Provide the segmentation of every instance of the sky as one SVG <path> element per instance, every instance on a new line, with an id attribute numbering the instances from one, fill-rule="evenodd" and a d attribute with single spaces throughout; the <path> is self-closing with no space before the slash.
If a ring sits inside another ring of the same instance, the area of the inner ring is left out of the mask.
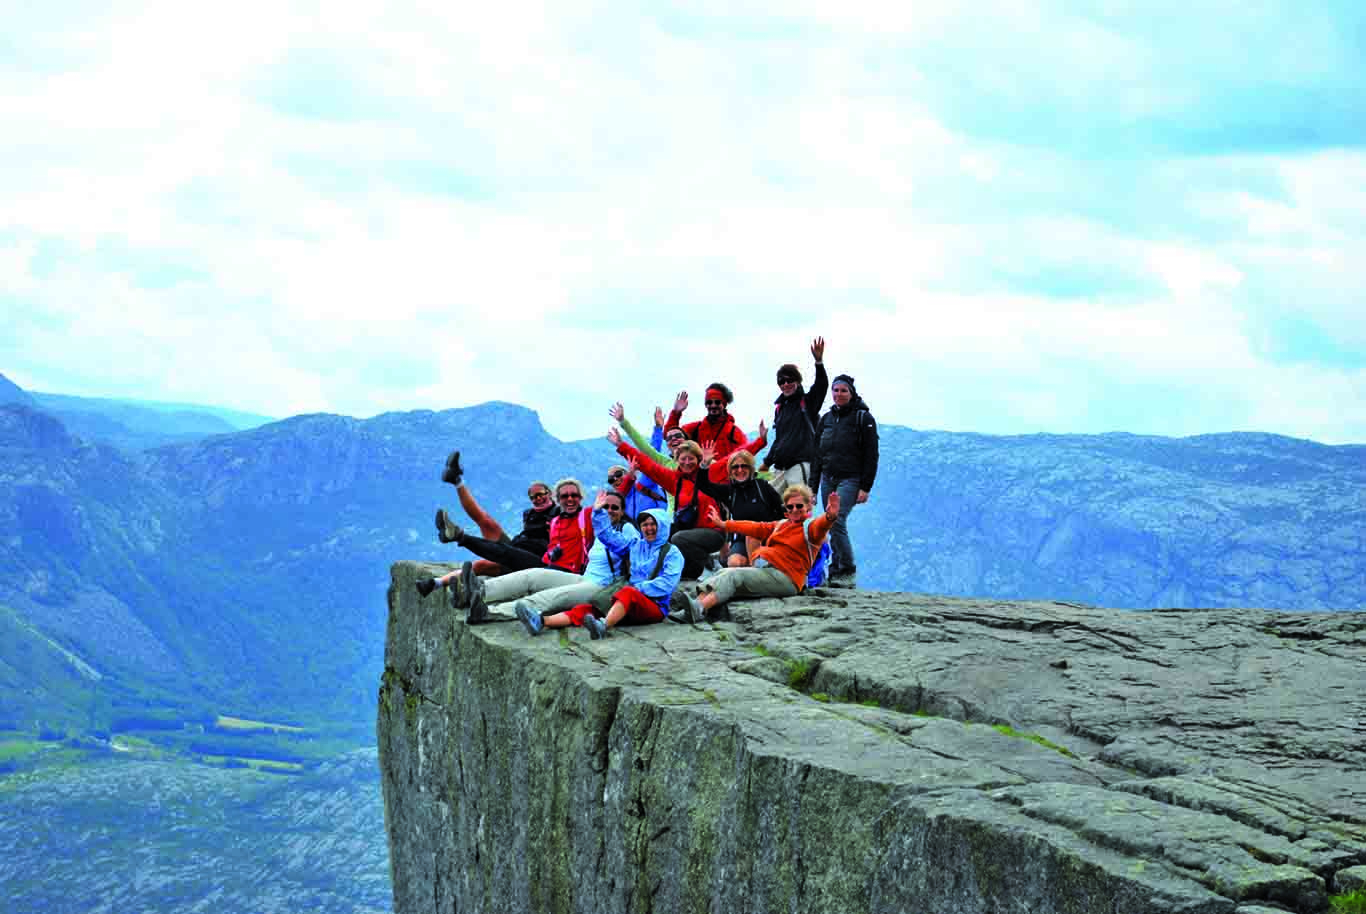
<path id="1" fill-rule="evenodd" d="M 6 25 L 0 38 L 0 372 L 28 390 L 210 404 L 275 416 L 324 411 L 359 416 L 505 400 L 535 408 L 548 431 L 566 441 L 604 435 L 614 400 L 639 422 L 687 389 L 697 419 L 705 384 L 721 379 L 737 393 L 732 412 L 749 431 L 772 412 L 775 368 L 790 360 L 812 379 L 811 338 L 825 337 L 827 369 L 850 374 L 879 423 L 994 434 L 1128 432 L 1177 436 L 1252 429 L 1335 443 L 1366 443 L 1366 3 L 1352 2 L 957 2 L 421 3 L 0 3 Z"/>

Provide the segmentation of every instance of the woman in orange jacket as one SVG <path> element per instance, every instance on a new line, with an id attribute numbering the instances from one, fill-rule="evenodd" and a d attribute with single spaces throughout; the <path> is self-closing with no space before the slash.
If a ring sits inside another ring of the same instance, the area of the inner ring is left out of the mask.
<path id="1" fill-rule="evenodd" d="M 814 496 L 808 487 L 799 484 L 788 487 L 783 496 L 785 519 L 777 522 L 723 521 L 714 507 L 710 509 L 707 519 L 727 533 L 737 533 L 758 538 L 764 543 L 751 557 L 751 566 L 724 569 L 701 585 L 698 598 L 690 598 L 685 621 L 699 622 L 707 612 L 736 598 L 783 597 L 796 595 L 804 589 L 807 577 L 831 525 L 839 515 L 840 501 L 837 493 L 832 493 L 827 502 L 825 513 L 812 519 L 810 514 Z"/>

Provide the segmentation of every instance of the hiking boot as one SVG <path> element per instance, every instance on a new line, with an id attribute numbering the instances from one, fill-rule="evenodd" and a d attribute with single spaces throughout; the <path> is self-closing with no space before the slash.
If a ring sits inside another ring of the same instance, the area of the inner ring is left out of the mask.
<path id="1" fill-rule="evenodd" d="M 704 610 L 699 601 L 696 597 L 689 596 L 685 605 L 684 610 L 685 621 L 689 624 L 696 624 L 704 620 L 705 614 Z"/>
<path id="2" fill-rule="evenodd" d="M 852 589 L 856 589 L 856 572 L 852 571 L 847 572 L 842 571 L 830 574 L 825 586 L 832 588 Z"/>
<path id="3" fill-rule="evenodd" d="M 608 631 L 605 622 L 595 616 L 590 614 L 585 617 L 583 621 L 583 627 L 587 629 L 592 640 L 599 640 L 607 637 Z"/>
<path id="4" fill-rule="evenodd" d="M 464 535 L 463 530 L 452 521 L 444 509 L 438 509 L 435 516 L 435 524 L 438 534 L 439 541 L 443 543 L 459 543 Z"/>
<path id="5" fill-rule="evenodd" d="M 459 608 L 469 608 L 471 596 L 475 588 L 475 582 L 479 579 L 473 574 L 473 561 L 466 561 L 461 564 L 458 580 L 461 593 Z M 482 582 L 480 582 L 479 594 L 483 596 Z"/>
<path id="6" fill-rule="evenodd" d="M 424 578 L 416 581 L 415 586 L 421 597 L 425 599 L 436 589 L 437 585 L 435 580 L 431 578 Z"/>
<path id="7" fill-rule="evenodd" d="M 536 612 L 524 601 L 518 600 L 514 606 L 514 613 L 523 624 L 530 635 L 535 636 L 540 634 L 544 627 L 544 622 L 540 614 Z"/>
<path id="8" fill-rule="evenodd" d="M 488 620 L 488 608 L 485 602 L 483 581 L 477 577 L 472 579 L 473 585 L 466 594 L 465 600 L 467 608 L 466 624 L 477 624 Z"/>
<path id="9" fill-rule="evenodd" d="M 462 482 L 463 474 L 460 462 L 460 452 L 457 450 L 451 452 L 447 459 L 445 467 L 442 474 L 442 481 L 458 487 Z"/>

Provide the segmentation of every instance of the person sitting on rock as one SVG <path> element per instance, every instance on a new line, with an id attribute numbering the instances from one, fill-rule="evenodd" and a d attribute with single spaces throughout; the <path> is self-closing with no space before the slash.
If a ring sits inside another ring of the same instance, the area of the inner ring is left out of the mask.
<path id="1" fill-rule="evenodd" d="M 824 514 L 811 520 L 810 513 L 814 497 L 810 488 L 800 484 L 789 485 L 783 496 L 785 519 L 777 522 L 723 521 L 715 507 L 709 508 L 710 520 L 728 534 L 737 533 L 755 537 L 764 544 L 751 556 L 751 566 L 724 569 L 701 584 L 697 598 L 689 598 L 687 608 L 676 621 L 698 622 L 713 609 L 736 598 L 790 597 L 799 594 L 805 587 L 808 575 L 831 526 L 839 515 L 840 497 L 836 492 L 831 494 Z"/>
<path id="2" fill-rule="evenodd" d="M 685 424 L 681 424 L 681 418 L 688 405 L 687 391 L 679 391 L 674 406 L 665 423 L 665 433 L 674 428 L 681 428 L 688 439 L 696 442 L 704 448 L 710 446 L 718 462 L 712 464 L 708 474 L 713 482 L 724 483 L 727 477 L 727 468 L 723 460 L 733 452 L 742 448 L 756 455 L 767 445 L 767 429 L 764 421 L 760 422 L 757 438 L 751 441 L 727 410 L 735 397 L 724 383 L 714 382 L 707 387 L 704 402 L 707 415 L 701 420 Z"/>
<path id="3" fill-rule="evenodd" d="M 536 555 L 544 553 L 549 545 L 550 536 L 549 529 L 551 520 L 556 513 L 556 502 L 547 483 L 538 480 L 530 483 L 527 493 L 532 506 L 522 512 L 523 526 L 521 532 L 510 538 L 499 523 L 481 507 L 464 481 L 460 450 L 454 450 L 448 457 L 441 478 L 456 487 L 460 503 L 467 516 L 475 522 L 481 537 L 493 542 L 507 544 Z M 488 576 L 506 573 L 507 569 L 494 562 L 481 559 L 475 563 L 475 574 Z M 443 525 L 440 519 L 447 514 L 442 510 L 437 513 L 439 530 Z"/>
<path id="4" fill-rule="evenodd" d="M 697 487 L 697 480 L 706 472 L 700 469 L 701 447 L 694 441 L 684 441 L 676 451 L 677 467 L 670 469 L 643 455 L 623 441 L 618 430 L 613 427 L 606 436 L 622 456 L 635 462 L 645 474 L 658 483 L 671 495 L 674 505 L 671 542 L 682 552 L 684 559 L 684 577 L 695 579 L 703 572 L 710 554 L 719 550 L 725 540 L 720 531 L 706 522 L 706 510 L 716 502 Z"/>
<path id="5" fill-rule="evenodd" d="M 699 488 L 724 508 L 731 519 L 762 522 L 782 520 L 784 515 L 781 497 L 767 481 L 756 477 L 754 456 L 747 451 L 741 450 L 731 454 L 726 462 L 729 469 L 729 482 L 722 484 L 713 483 L 708 476 L 699 476 Z M 741 567 L 749 564 L 748 555 L 760 545 L 754 538 L 735 533 L 728 536 L 723 550 L 726 554 L 725 563 L 731 567 Z"/>
<path id="6" fill-rule="evenodd" d="M 439 587 L 449 587 L 452 608 L 466 610 L 466 624 L 474 624 L 488 620 L 490 612 L 503 610 L 499 604 L 521 601 L 538 614 L 554 614 L 586 601 L 592 602 L 601 590 L 626 583 L 626 564 L 595 537 L 582 576 L 554 568 L 530 568 L 487 579 L 474 574 L 472 562 L 464 562 L 459 569 L 437 578 L 427 578 L 415 582 L 419 593 L 424 599 Z M 605 495 L 603 508 L 612 526 L 628 543 L 639 536 L 637 529 L 627 522 L 620 493 L 608 491 Z M 506 611 L 516 611 L 514 605 Z"/>
<path id="7" fill-rule="evenodd" d="M 638 518 L 639 538 L 631 539 L 613 526 L 605 506 L 608 493 L 600 493 L 595 503 L 592 522 L 599 541 L 605 544 L 608 551 L 628 563 L 628 583 L 612 592 L 604 618 L 598 619 L 592 602 L 581 602 L 567 611 L 542 617 L 521 601 L 515 611 L 530 635 L 537 635 L 546 628 L 559 628 L 577 625 L 586 628 L 594 641 L 603 638 L 619 623 L 648 624 L 662 622 L 666 616 L 670 598 L 678 586 L 683 570 L 683 556 L 669 542 L 669 517 L 667 512 L 657 508 L 648 509 Z"/>
<path id="8" fill-rule="evenodd" d="M 540 555 L 507 543 L 502 543 L 468 534 L 452 522 L 443 508 L 436 513 L 436 526 L 439 540 L 444 543 L 453 543 L 509 570 L 516 571 L 532 568 L 556 568 L 580 575 L 584 569 L 594 536 L 591 524 L 591 511 L 582 505 L 582 486 L 576 479 L 568 478 L 559 481 L 554 489 L 559 510 L 550 521 L 548 547 Z"/>

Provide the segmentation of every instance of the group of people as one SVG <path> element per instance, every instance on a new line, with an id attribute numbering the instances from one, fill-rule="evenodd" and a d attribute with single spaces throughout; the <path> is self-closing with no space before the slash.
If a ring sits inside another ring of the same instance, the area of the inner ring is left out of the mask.
<path id="1" fill-rule="evenodd" d="M 608 469 L 607 483 L 589 507 L 578 479 L 562 478 L 553 487 L 537 480 L 528 487 L 522 530 L 512 537 L 481 507 L 466 484 L 459 450 L 449 455 L 441 479 L 455 486 L 461 506 L 479 534 L 459 527 L 444 508 L 436 511 L 438 540 L 460 546 L 477 557 L 445 576 L 417 581 L 422 598 L 443 587 L 471 624 L 487 620 L 491 607 L 506 603 L 532 636 L 550 628 L 581 626 L 596 640 L 620 623 L 645 624 L 669 620 L 693 623 L 735 598 L 788 597 L 803 591 L 829 536 L 829 585 L 854 587 L 857 565 L 847 526 L 849 512 L 869 499 L 878 468 L 877 424 L 847 373 L 829 380 L 823 361 L 825 342 L 819 336 L 811 345 L 816 375 L 809 391 L 795 363 L 778 367 L 771 442 L 763 420 L 751 440 L 728 411 L 735 397 L 724 383 L 706 387 L 703 419 L 683 422 L 690 398 L 680 391 L 668 415 L 656 407 L 651 438 L 642 436 L 617 402 L 609 411 L 617 424 L 606 435 L 624 461 Z M 817 490 L 824 496 L 824 513 L 814 516 Z M 834 405 L 822 413 L 827 390 Z"/>

